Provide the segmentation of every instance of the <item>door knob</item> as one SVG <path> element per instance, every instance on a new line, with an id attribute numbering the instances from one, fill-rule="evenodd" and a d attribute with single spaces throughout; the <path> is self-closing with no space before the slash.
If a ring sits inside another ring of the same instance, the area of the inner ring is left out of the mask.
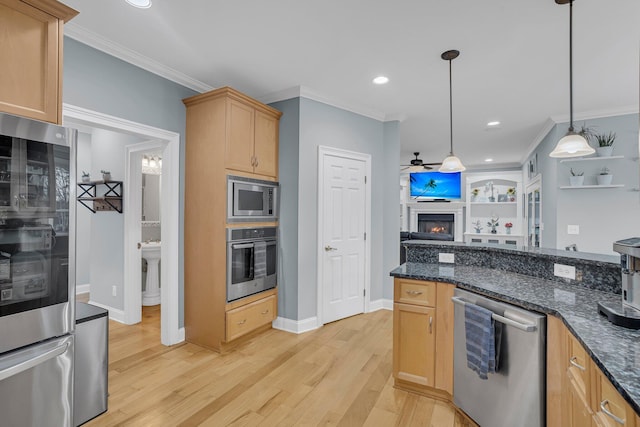
<path id="1" fill-rule="evenodd" d="M 137 248 L 140 249 L 141 249 L 142 245 L 141 247 L 141 242 L 138 242 L 137 244 Z"/>
<path id="2" fill-rule="evenodd" d="M 328 252 L 329 251 L 333 251 L 338 249 L 330 246 L 331 245 L 326 245 L 324 249 L 324 250 Z"/>

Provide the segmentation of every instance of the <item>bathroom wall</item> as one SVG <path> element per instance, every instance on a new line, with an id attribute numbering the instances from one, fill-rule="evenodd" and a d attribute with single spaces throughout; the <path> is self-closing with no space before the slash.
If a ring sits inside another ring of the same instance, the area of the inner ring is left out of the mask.
<path id="1" fill-rule="evenodd" d="M 160 205 L 161 179 L 161 175 L 157 174 L 151 174 L 143 173 L 143 195 L 142 212 L 143 216 L 142 220 L 141 237 L 142 241 L 157 240 L 161 240 Z"/>

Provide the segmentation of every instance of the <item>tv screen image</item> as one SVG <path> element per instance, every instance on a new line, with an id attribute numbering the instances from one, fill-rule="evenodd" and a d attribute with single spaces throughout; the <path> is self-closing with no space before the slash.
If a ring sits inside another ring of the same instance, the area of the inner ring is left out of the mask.
<path id="1" fill-rule="evenodd" d="M 445 199 L 450 200 L 461 199 L 461 172 L 450 173 L 432 172 L 410 173 L 410 196 L 413 198 L 436 199 Z"/>

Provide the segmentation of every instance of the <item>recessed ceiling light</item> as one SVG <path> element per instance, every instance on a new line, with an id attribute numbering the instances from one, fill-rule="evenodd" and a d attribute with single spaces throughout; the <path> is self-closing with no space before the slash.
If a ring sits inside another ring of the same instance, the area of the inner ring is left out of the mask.
<path id="1" fill-rule="evenodd" d="M 486 157 L 485 162 L 493 162 L 493 158 L 487 158 Z"/>
<path id="2" fill-rule="evenodd" d="M 487 123 L 487 126 L 492 127 L 500 125 L 500 121 L 491 121 Z"/>
<path id="3" fill-rule="evenodd" d="M 389 82 L 389 78 L 385 76 L 379 76 L 373 79 L 373 83 L 376 84 L 380 85 L 385 84 Z"/>
<path id="4" fill-rule="evenodd" d="M 140 8 L 150 8 L 152 4 L 151 0 L 125 0 L 127 3 L 135 7 Z"/>

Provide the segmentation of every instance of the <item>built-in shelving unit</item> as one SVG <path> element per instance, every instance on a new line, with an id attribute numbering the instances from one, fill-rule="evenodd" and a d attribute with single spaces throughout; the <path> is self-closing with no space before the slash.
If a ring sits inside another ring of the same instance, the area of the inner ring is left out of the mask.
<path id="1" fill-rule="evenodd" d="M 109 180 L 105 181 L 91 181 L 78 183 L 79 193 L 77 199 L 81 204 L 94 213 L 101 211 L 116 211 L 122 214 L 122 181 L 116 181 Z M 97 189 L 100 185 L 106 188 L 99 197 L 97 194 Z"/>

